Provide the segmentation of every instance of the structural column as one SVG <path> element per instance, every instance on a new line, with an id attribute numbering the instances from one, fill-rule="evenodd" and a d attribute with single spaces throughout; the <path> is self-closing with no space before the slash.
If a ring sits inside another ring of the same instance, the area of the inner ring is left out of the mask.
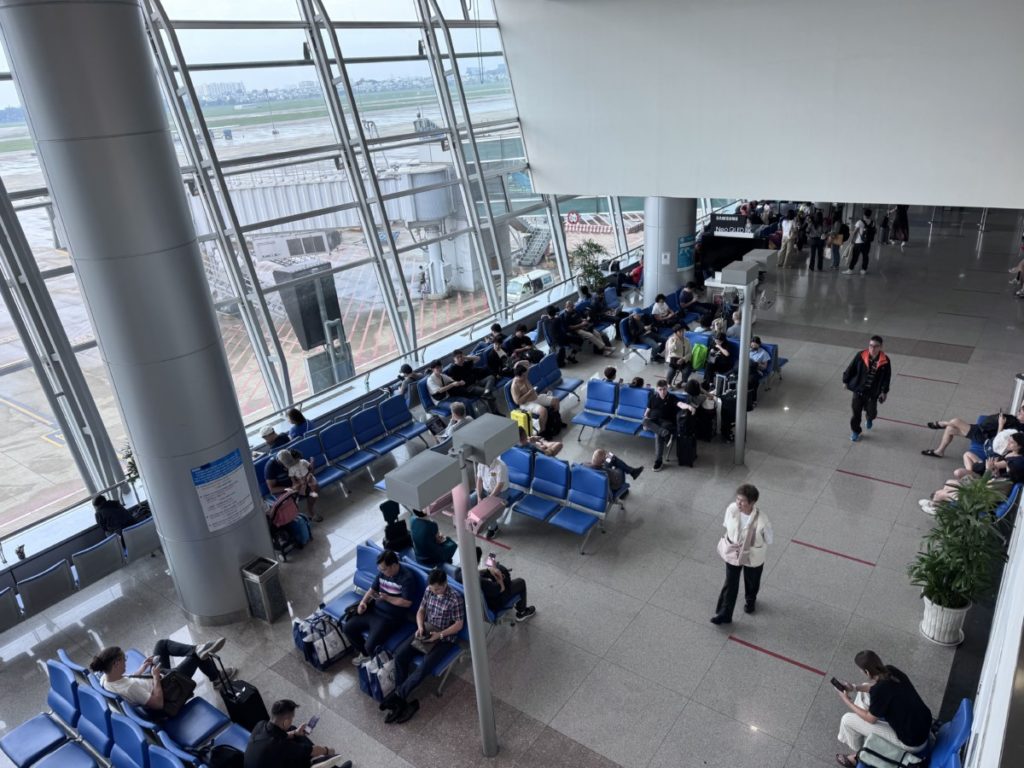
<path id="1" fill-rule="evenodd" d="M 693 279 L 697 199 L 649 197 L 645 199 L 644 284 L 644 305 L 650 305 L 659 293 L 668 294 L 675 291 L 687 281 Z"/>
<path id="2" fill-rule="evenodd" d="M 36 144 L 41 165 L 66 231 L 78 280 L 151 503 L 167 560 L 184 610 L 200 623 L 223 623 L 244 616 L 246 603 L 238 568 L 253 557 L 272 552 L 243 426 L 200 257 L 138 3 L 132 0 L 0 0 L 0 31 Z"/>

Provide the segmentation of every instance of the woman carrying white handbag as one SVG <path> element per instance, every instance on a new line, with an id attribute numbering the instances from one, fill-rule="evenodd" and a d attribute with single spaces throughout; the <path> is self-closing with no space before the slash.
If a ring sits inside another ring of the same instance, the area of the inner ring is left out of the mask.
<path id="1" fill-rule="evenodd" d="M 726 580 L 719 597 L 715 615 L 710 620 L 714 625 L 731 624 L 733 612 L 738 594 L 741 573 L 744 581 L 745 613 L 754 613 L 768 545 L 774 541 L 770 519 L 755 505 L 759 498 L 759 491 L 754 485 L 744 484 L 737 489 L 735 501 L 727 508 L 723 524 L 725 531 L 718 544 L 718 551 L 726 565 Z"/>

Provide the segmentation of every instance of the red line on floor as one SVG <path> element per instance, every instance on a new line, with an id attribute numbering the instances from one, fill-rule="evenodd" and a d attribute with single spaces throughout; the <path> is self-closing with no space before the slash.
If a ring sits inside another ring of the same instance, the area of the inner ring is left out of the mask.
<path id="1" fill-rule="evenodd" d="M 855 557 L 833 550 L 809 543 L 801 540 L 791 539 L 792 543 L 833 555 L 872 567 L 876 566 L 876 563 Z"/>
<path id="2" fill-rule="evenodd" d="M 903 373 L 897 373 L 897 376 L 921 380 L 924 380 L 941 383 L 951 384 L 955 386 L 958 385 L 958 382 L 914 375 L 907 374 Z"/>
<path id="3" fill-rule="evenodd" d="M 836 472 L 852 476 L 892 485 L 908 489 L 912 488 L 912 486 L 894 481 L 890 481 L 878 478 L 868 475 L 841 469 L 835 469 Z"/>
<path id="4" fill-rule="evenodd" d="M 823 677 L 827 674 L 823 671 L 762 647 L 739 638 L 734 635 L 729 635 L 729 640 L 772 657 Z"/>
<path id="5" fill-rule="evenodd" d="M 497 546 L 506 550 L 511 551 L 512 547 L 498 541 L 494 539 L 487 539 L 485 535 L 475 534 L 476 538 L 489 543 Z"/>
<path id="6" fill-rule="evenodd" d="M 929 429 L 926 425 L 922 425 L 917 423 L 896 419 L 886 417 L 876 416 L 876 419 L 884 421 L 898 423 L 925 429 Z"/>

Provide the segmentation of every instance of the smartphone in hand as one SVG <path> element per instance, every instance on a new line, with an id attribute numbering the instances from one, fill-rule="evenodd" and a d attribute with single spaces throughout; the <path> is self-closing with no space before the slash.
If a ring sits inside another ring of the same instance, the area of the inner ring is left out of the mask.
<path id="1" fill-rule="evenodd" d="M 310 719 L 306 725 L 306 732 L 309 733 L 315 728 L 319 721 L 320 717 L 319 715 L 314 715 Z"/>
<path id="2" fill-rule="evenodd" d="M 846 685 L 833 676 L 830 681 L 831 685 L 841 692 L 847 692 L 847 689 Z"/>

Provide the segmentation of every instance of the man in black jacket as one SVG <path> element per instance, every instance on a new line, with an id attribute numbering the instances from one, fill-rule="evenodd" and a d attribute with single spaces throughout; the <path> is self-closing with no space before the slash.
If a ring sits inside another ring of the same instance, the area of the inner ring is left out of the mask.
<path id="1" fill-rule="evenodd" d="M 316 765 L 326 768 L 351 768 L 352 761 L 341 761 L 329 747 L 315 745 L 308 737 L 312 729 L 309 723 L 294 727 L 295 710 L 299 707 L 293 700 L 283 699 L 274 702 L 271 707 L 271 719 L 257 724 L 251 734 L 244 756 L 244 768 L 309 768 L 313 760 L 317 761 Z"/>
<path id="2" fill-rule="evenodd" d="M 870 430 L 877 415 L 877 407 L 879 403 L 884 403 L 889 390 L 891 375 L 891 362 L 883 350 L 883 337 L 876 335 L 871 337 L 868 348 L 857 353 L 843 374 L 843 382 L 848 390 L 852 392 L 851 441 L 858 442 L 861 436 L 861 413 L 866 411 L 866 428 Z"/>
<path id="3" fill-rule="evenodd" d="M 93 500 L 94 514 L 96 522 L 106 534 L 120 533 L 123 528 L 133 525 L 139 521 L 121 503 L 114 499 L 109 499 L 102 494 L 98 494 Z"/>

